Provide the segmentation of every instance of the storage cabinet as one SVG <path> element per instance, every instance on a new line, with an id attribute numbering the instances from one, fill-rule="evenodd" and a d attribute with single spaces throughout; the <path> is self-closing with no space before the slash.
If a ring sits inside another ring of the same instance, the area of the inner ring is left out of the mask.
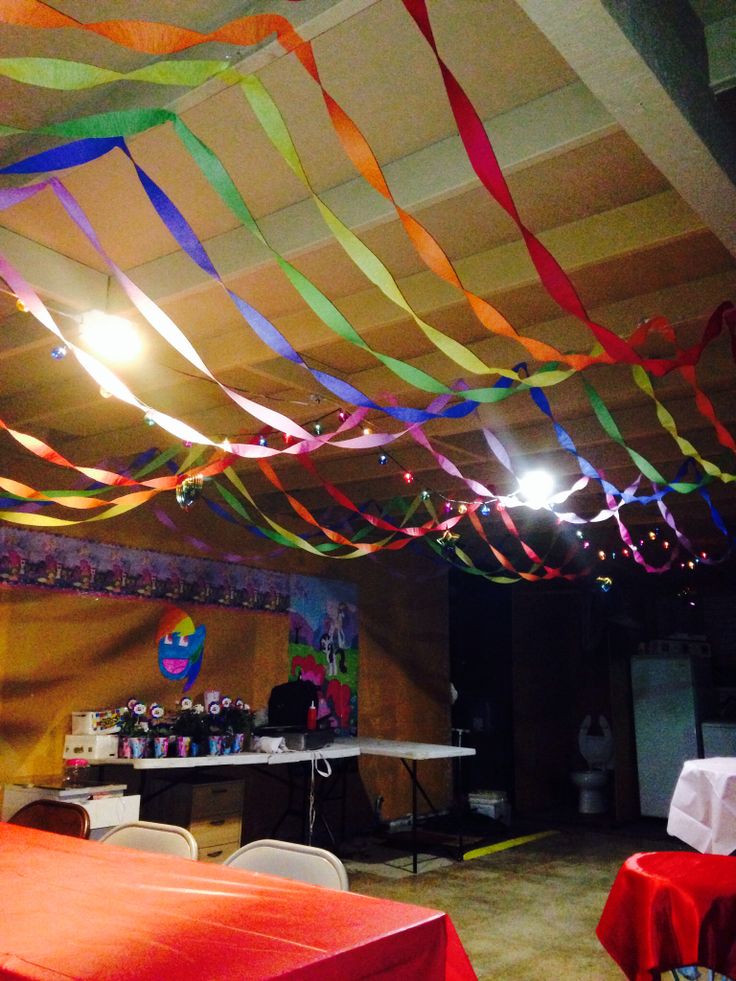
<path id="1" fill-rule="evenodd" d="M 172 782 L 157 778 L 149 784 L 150 793 L 143 809 L 145 819 L 175 824 L 187 828 L 194 836 L 198 844 L 200 861 L 221 863 L 241 845 L 244 785 L 242 780 L 222 780 L 203 782 L 192 780 Z"/>

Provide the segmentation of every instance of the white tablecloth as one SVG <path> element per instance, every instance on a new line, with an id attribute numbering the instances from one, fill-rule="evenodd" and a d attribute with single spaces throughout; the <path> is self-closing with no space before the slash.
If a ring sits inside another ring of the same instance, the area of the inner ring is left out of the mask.
<path id="1" fill-rule="evenodd" d="M 675 788 L 670 806 L 667 830 L 669 834 L 677 837 L 703 854 L 729 855 L 736 850 L 736 757 L 714 757 L 685 762 Z"/>

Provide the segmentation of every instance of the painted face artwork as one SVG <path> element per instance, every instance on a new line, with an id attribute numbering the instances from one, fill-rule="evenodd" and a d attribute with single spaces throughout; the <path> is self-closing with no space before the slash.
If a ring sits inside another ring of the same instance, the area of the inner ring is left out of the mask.
<path id="1" fill-rule="evenodd" d="M 184 611 L 174 608 L 165 612 L 159 623 L 157 634 L 159 668 L 163 677 L 175 681 L 185 679 L 184 692 L 189 690 L 200 673 L 203 658 L 206 628 L 203 624 L 195 628 L 193 621 Z"/>

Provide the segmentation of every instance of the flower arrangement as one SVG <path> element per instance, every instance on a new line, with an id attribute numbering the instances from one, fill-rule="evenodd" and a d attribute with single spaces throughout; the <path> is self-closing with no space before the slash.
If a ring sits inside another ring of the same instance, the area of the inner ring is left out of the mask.
<path id="1" fill-rule="evenodd" d="M 248 704 L 244 702 L 240 697 L 231 702 L 228 698 L 228 704 L 225 708 L 226 726 L 233 734 L 240 734 L 249 735 L 251 731 L 253 722 L 253 714 Z M 222 699 L 221 705 L 225 703 L 225 699 Z"/>
<path id="2" fill-rule="evenodd" d="M 207 733 L 206 727 L 207 721 L 204 715 L 203 706 L 199 704 L 195 705 L 190 697 L 183 697 L 178 704 L 178 710 L 172 724 L 172 732 L 176 735 L 188 736 L 194 739 L 200 738 Z"/>
<path id="3" fill-rule="evenodd" d="M 132 698 L 128 700 L 127 705 L 120 710 L 117 723 L 120 736 L 125 737 L 145 737 L 148 733 L 148 722 L 146 718 L 147 706 L 136 698 Z"/>

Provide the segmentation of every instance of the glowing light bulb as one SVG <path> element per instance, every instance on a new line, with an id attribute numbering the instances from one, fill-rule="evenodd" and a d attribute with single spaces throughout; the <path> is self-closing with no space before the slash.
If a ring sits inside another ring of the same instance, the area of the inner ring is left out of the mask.
<path id="1" fill-rule="evenodd" d="M 425 501 L 429 500 L 430 496 L 430 491 L 424 488 L 421 492 L 421 501 Z"/>
<path id="2" fill-rule="evenodd" d="M 51 358 L 54 360 L 61 360 L 65 358 L 68 352 L 68 348 L 64 345 L 59 345 L 54 347 L 51 351 Z"/>
<path id="3" fill-rule="evenodd" d="M 529 471 L 520 478 L 518 490 L 526 505 L 533 509 L 537 509 L 547 506 L 554 488 L 554 481 L 551 475 L 543 470 Z"/>
<path id="4" fill-rule="evenodd" d="M 80 335 L 85 344 L 100 356 L 115 362 L 127 362 L 138 356 L 142 347 L 140 337 L 132 323 L 125 318 L 106 314 L 98 310 L 92 310 L 82 316 Z"/>
<path id="5" fill-rule="evenodd" d="M 481 515 L 486 516 L 490 513 L 491 509 L 488 503 L 483 503 L 480 509 Z"/>
<path id="6" fill-rule="evenodd" d="M 460 503 L 458 506 L 458 513 L 463 514 L 467 513 L 468 509 L 468 505 L 465 503 Z"/>
<path id="7" fill-rule="evenodd" d="M 406 484 L 411 484 L 414 480 L 414 475 L 409 471 L 405 471 L 403 475 L 403 479 Z"/>
<path id="8" fill-rule="evenodd" d="M 369 436 L 371 435 L 373 431 L 371 427 L 369 426 L 364 426 L 362 430 L 363 435 L 365 436 Z"/>
<path id="9" fill-rule="evenodd" d="M 380 453 L 378 457 L 378 461 L 380 465 L 386 465 L 388 461 L 388 457 L 384 452 Z"/>
<path id="10" fill-rule="evenodd" d="M 264 434 L 260 434 L 262 435 L 259 435 L 258 442 L 260 446 L 267 446 L 267 438 Z"/>

